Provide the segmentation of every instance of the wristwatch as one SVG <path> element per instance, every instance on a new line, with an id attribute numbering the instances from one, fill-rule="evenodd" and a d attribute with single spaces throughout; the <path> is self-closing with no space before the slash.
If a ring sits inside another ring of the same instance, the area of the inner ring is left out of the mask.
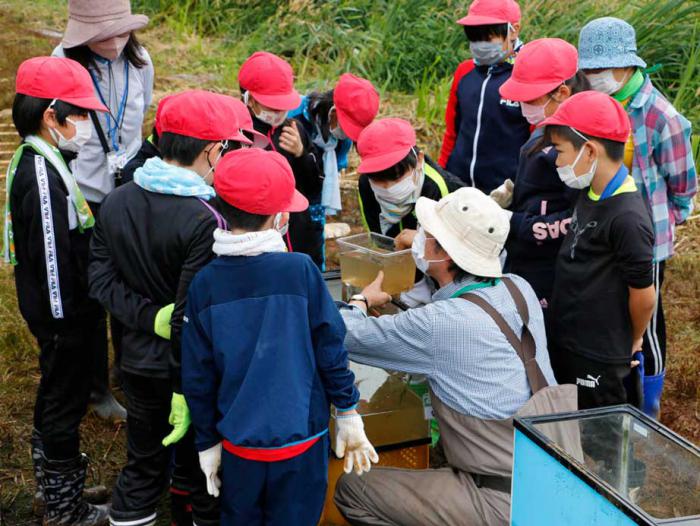
<path id="1" fill-rule="evenodd" d="M 369 309 L 369 306 L 367 298 L 364 295 L 360 294 L 356 294 L 352 296 L 351 296 L 349 301 L 355 301 L 364 302 L 366 306 L 367 309 Z"/>

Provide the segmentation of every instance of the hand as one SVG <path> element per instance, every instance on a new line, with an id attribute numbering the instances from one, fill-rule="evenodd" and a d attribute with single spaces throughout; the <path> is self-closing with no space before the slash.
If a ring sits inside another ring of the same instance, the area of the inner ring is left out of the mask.
<path id="1" fill-rule="evenodd" d="M 177 442 L 183 438 L 187 431 L 191 422 L 189 410 L 185 399 L 183 395 L 179 393 L 173 393 L 171 401 L 171 410 L 169 418 L 169 422 L 173 427 L 172 432 L 162 440 L 162 444 L 166 447 Z"/>
<path id="2" fill-rule="evenodd" d="M 221 486 L 221 482 L 218 475 L 218 471 L 221 463 L 222 447 L 221 441 L 207 450 L 199 451 L 199 459 L 200 467 L 205 476 L 207 485 L 207 492 L 214 497 L 219 497 L 219 489 Z"/>
<path id="3" fill-rule="evenodd" d="M 500 186 L 493 190 L 491 192 L 489 195 L 500 207 L 506 209 L 511 205 L 513 196 L 514 182 L 510 179 L 506 179 Z"/>
<path id="4" fill-rule="evenodd" d="M 304 147 L 299 130 L 298 130 L 296 121 L 292 118 L 291 125 L 284 127 L 279 139 L 279 144 L 281 148 L 298 158 L 304 153 Z"/>
<path id="5" fill-rule="evenodd" d="M 361 293 L 367 300 L 368 304 L 368 308 L 376 307 L 380 307 L 391 301 L 391 295 L 390 295 L 382 290 L 384 275 L 383 271 L 380 271 L 375 280 L 364 288 Z"/>
<path id="6" fill-rule="evenodd" d="M 170 324 L 172 313 L 174 309 L 174 303 L 172 303 L 164 307 L 163 307 L 157 312 L 154 323 L 154 333 L 164 339 L 169 340 L 171 339 L 171 326 Z"/>
<path id="7" fill-rule="evenodd" d="M 394 240 L 395 249 L 399 251 L 411 248 L 415 237 L 417 233 L 417 230 L 411 229 L 404 229 L 398 234 Z"/>
<path id="8" fill-rule="evenodd" d="M 643 349 L 643 337 L 641 337 L 633 341 L 631 352 L 632 356 L 633 355 L 637 352 L 641 352 Z"/>
<path id="9" fill-rule="evenodd" d="M 345 473 L 350 473 L 354 467 L 356 473 L 360 475 L 365 472 L 369 472 L 371 468 L 371 463 L 377 463 L 379 459 L 377 454 L 374 448 L 367 438 L 364 429 L 363 422 L 361 416 L 354 411 L 348 413 L 336 416 L 336 429 L 337 427 L 335 452 L 337 457 L 341 458 L 345 457 L 344 468 Z"/>

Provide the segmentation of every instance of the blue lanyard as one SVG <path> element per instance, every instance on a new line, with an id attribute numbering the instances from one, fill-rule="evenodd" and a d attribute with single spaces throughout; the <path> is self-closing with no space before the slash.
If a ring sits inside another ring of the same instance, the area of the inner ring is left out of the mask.
<path id="1" fill-rule="evenodd" d="M 629 173 L 627 169 L 623 164 L 613 178 L 609 181 L 599 199 L 601 201 L 610 197 L 620 188 L 625 181 Z"/>
<path id="2" fill-rule="evenodd" d="M 115 152 L 119 151 L 120 147 L 119 142 L 119 132 L 123 122 L 126 104 L 127 103 L 129 86 L 129 62 L 125 57 L 124 62 L 124 68 L 125 88 L 118 109 L 116 118 L 112 115 L 111 110 L 101 91 L 98 80 L 93 70 L 89 70 L 90 74 L 99 97 L 102 103 L 108 107 L 109 112 L 105 114 L 108 135 L 110 139 Z M 108 65 L 111 74 L 111 61 L 105 61 Z"/>

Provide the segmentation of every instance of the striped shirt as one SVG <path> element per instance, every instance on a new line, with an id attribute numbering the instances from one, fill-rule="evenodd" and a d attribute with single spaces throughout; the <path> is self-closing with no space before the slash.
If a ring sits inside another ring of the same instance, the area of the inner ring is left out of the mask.
<path id="1" fill-rule="evenodd" d="M 522 362 L 491 317 L 479 307 L 465 300 L 451 297 L 475 281 L 470 279 L 451 283 L 439 289 L 433 296 L 433 303 L 397 314 L 378 317 L 367 317 L 358 307 L 342 308 L 341 312 L 347 328 L 345 343 L 351 360 L 372 366 L 426 376 L 432 389 L 442 402 L 460 413 L 479 418 L 503 419 L 513 416 L 530 398 L 530 390 Z M 548 382 L 552 385 L 556 384 L 549 361 L 542 311 L 535 293 L 525 280 L 515 275 L 508 275 L 523 293 L 530 313 L 530 328 L 536 343 L 536 358 Z M 471 291 L 487 300 L 505 319 L 516 334 L 521 334 L 522 322 L 505 284 L 501 282 L 494 286 Z"/>
<path id="2" fill-rule="evenodd" d="M 643 85 L 627 106 L 632 125 L 634 139 L 634 154 L 632 174 L 643 195 L 651 207 L 655 233 L 655 243 L 654 256 L 656 262 L 665 260 L 673 256 L 673 249 L 675 225 L 684 222 L 693 210 L 693 198 L 697 191 L 697 177 L 690 139 L 691 125 L 653 85 L 647 76 Z"/>

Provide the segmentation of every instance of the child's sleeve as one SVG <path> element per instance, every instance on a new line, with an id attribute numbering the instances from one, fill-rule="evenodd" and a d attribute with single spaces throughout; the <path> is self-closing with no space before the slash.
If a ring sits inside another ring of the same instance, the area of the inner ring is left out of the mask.
<path id="1" fill-rule="evenodd" d="M 649 215 L 644 211 L 640 213 L 626 213 L 616 217 L 611 225 L 610 238 L 618 268 L 626 284 L 630 287 L 640 289 L 653 285 L 653 264 L 654 232 Z"/>
<path id="2" fill-rule="evenodd" d="M 344 323 L 319 271 L 309 259 L 307 265 L 307 281 L 309 285 L 308 296 L 308 313 L 317 367 L 328 399 L 339 410 L 347 410 L 354 409 L 359 399 L 359 394 L 354 384 L 355 379 L 354 374 L 350 371 L 347 352 L 344 346 L 345 330 Z"/>
<path id="3" fill-rule="evenodd" d="M 457 123 L 459 119 L 459 102 L 457 94 L 457 90 L 462 77 L 474 69 L 474 61 L 470 59 L 461 63 L 455 72 L 451 87 L 445 114 L 445 120 L 446 126 L 438 162 L 443 168 L 447 168 L 447 163 L 454 147 L 457 137 Z"/>
<path id="4" fill-rule="evenodd" d="M 189 291 L 182 328 L 182 390 L 187 402 L 195 432 L 195 446 L 198 451 L 203 451 L 220 442 L 221 438 L 216 428 L 217 420 L 217 395 L 220 379 L 215 366 L 212 343 L 206 329 L 209 313 L 202 308 L 197 293 L 197 285 L 199 281 L 195 278 Z"/>

